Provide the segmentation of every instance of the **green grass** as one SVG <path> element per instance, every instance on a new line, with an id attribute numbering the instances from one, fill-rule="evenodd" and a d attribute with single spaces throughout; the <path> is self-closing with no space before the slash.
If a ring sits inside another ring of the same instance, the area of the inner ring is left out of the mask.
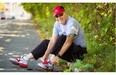
<path id="1" fill-rule="evenodd" d="M 67 69 L 63 71 L 71 71 L 71 69 L 78 68 L 80 72 L 81 71 L 88 71 L 92 72 L 90 71 L 99 72 L 116 72 L 116 68 L 115 55 L 116 51 L 115 50 L 115 46 L 109 44 L 105 44 L 99 43 L 99 42 L 95 40 L 94 35 L 93 37 L 91 33 L 86 33 L 87 46 L 88 54 L 86 54 L 84 59 L 83 61 L 79 61 L 75 62 L 75 63 L 72 67 L 67 70 Z"/>
<path id="2" fill-rule="evenodd" d="M 115 14 L 114 12 L 116 8 L 114 6 L 116 5 L 113 3 L 88 3 L 83 4 L 73 3 L 68 4 L 66 3 L 60 3 L 60 5 L 63 5 L 67 10 L 66 12 L 71 16 L 78 20 L 78 21 L 82 26 L 85 32 L 85 38 L 86 36 L 88 54 L 86 54 L 84 60 L 79 62 L 75 62 L 74 66 L 71 66 L 73 67 L 66 70 L 68 71 L 72 71 L 70 70 L 76 67 L 81 71 L 89 71 L 106 72 L 116 72 L 116 63 L 115 54 L 116 52 L 114 43 L 115 44 L 116 44 L 115 41 Z M 24 3 L 23 5 L 26 10 L 31 13 L 36 24 L 37 28 L 39 32 L 39 34 L 42 38 L 43 39 L 50 38 L 52 34 L 53 24 L 55 21 L 55 19 L 53 17 L 53 12 L 52 10 L 54 6 L 59 5 L 59 4 L 48 4 L 44 3 L 46 4 L 39 3 L 41 4 L 31 3 L 27 3 L 29 4 Z M 63 62 L 60 64 L 64 64 Z M 86 69 L 86 70 L 83 69 L 87 68 Z M 78 8 L 75 8 L 76 7 Z"/>
<path id="3" fill-rule="evenodd" d="M 100 43 L 100 42 L 96 40 L 100 37 L 96 37 L 96 35 L 93 35 L 91 31 L 91 33 L 89 32 L 85 32 L 85 35 L 87 43 L 87 48 L 88 54 L 86 54 L 84 60 L 80 62 L 76 61 L 78 62 L 75 62 L 74 66 L 72 66 L 72 67 L 68 69 L 67 68 L 63 71 L 70 72 L 72 69 L 77 68 L 80 70 L 78 71 L 87 71 L 102 72 L 116 72 L 116 68 L 115 55 L 116 51 L 115 50 L 115 45 L 108 44 L 104 43 Z M 51 34 L 52 30 L 52 28 L 51 23 L 41 23 L 43 24 L 39 25 L 40 26 L 39 30 L 42 36 L 43 37 L 47 38 L 51 36 L 48 34 Z M 61 62 L 60 64 L 62 64 Z"/>

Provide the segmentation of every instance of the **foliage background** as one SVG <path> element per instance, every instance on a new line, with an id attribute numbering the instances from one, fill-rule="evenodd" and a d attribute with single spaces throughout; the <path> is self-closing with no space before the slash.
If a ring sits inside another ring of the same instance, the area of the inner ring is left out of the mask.
<path id="1" fill-rule="evenodd" d="M 32 14 L 32 19 L 35 23 L 35 24 L 39 31 L 40 35 L 44 38 L 48 38 L 52 35 L 52 31 L 53 25 L 55 21 L 54 17 L 53 16 L 53 10 L 54 6 L 58 5 L 62 5 L 66 9 L 66 13 L 67 13 L 71 16 L 77 19 L 82 26 L 84 30 L 87 43 L 87 48 L 88 52 L 87 56 L 86 54 L 84 60 L 82 61 L 80 65 L 89 64 L 93 66 L 92 70 L 86 70 L 84 71 L 89 71 L 106 72 L 116 72 L 116 60 L 115 56 L 116 52 L 115 45 L 116 44 L 115 39 L 115 34 L 116 27 L 115 29 L 116 21 L 116 4 L 114 3 L 22 3 L 23 6 L 26 11 Z M 77 67 L 80 68 L 82 67 L 74 66 L 73 67 L 73 68 Z M 78 62 L 74 63 L 77 64 Z M 67 70 L 70 71 L 70 69 Z M 79 70 L 82 71 L 84 70 Z"/>
<path id="2" fill-rule="evenodd" d="M 4 7 L 4 4 L 2 3 L 0 3 L 0 12 L 2 12 Z"/>

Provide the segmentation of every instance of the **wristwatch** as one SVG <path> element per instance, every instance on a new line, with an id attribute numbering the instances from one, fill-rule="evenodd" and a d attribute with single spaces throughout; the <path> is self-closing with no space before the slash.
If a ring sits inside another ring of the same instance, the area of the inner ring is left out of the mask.
<path id="1" fill-rule="evenodd" d="M 59 53 L 55 56 L 59 56 L 57 57 L 61 58 L 61 55 Z"/>

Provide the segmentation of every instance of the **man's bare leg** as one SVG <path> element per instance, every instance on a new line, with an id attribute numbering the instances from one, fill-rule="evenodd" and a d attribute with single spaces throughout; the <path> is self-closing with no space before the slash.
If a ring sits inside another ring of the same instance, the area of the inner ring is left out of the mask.
<path id="1" fill-rule="evenodd" d="M 25 57 L 29 59 L 29 60 L 34 58 L 32 54 L 33 53 L 30 53 L 25 56 Z"/>

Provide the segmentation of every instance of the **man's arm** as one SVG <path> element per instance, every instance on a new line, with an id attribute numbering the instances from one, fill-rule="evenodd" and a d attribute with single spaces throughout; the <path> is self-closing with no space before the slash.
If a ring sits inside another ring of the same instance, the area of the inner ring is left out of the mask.
<path id="1" fill-rule="evenodd" d="M 71 34 L 66 40 L 61 49 L 59 53 L 57 53 L 61 56 L 66 52 L 71 45 L 74 38 L 74 34 Z M 57 64 L 59 60 L 59 57 L 57 55 L 52 61 L 53 64 Z"/>
<path id="2" fill-rule="evenodd" d="M 74 37 L 74 34 L 71 34 L 66 40 L 61 49 L 59 53 L 60 56 L 62 56 L 68 49 L 71 45 L 73 41 Z"/>
<path id="3" fill-rule="evenodd" d="M 44 55 L 47 57 L 49 56 L 50 52 L 50 51 L 53 47 L 56 41 L 58 36 L 56 35 L 52 35 L 52 38 L 51 38 L 46 51 Z"/>

